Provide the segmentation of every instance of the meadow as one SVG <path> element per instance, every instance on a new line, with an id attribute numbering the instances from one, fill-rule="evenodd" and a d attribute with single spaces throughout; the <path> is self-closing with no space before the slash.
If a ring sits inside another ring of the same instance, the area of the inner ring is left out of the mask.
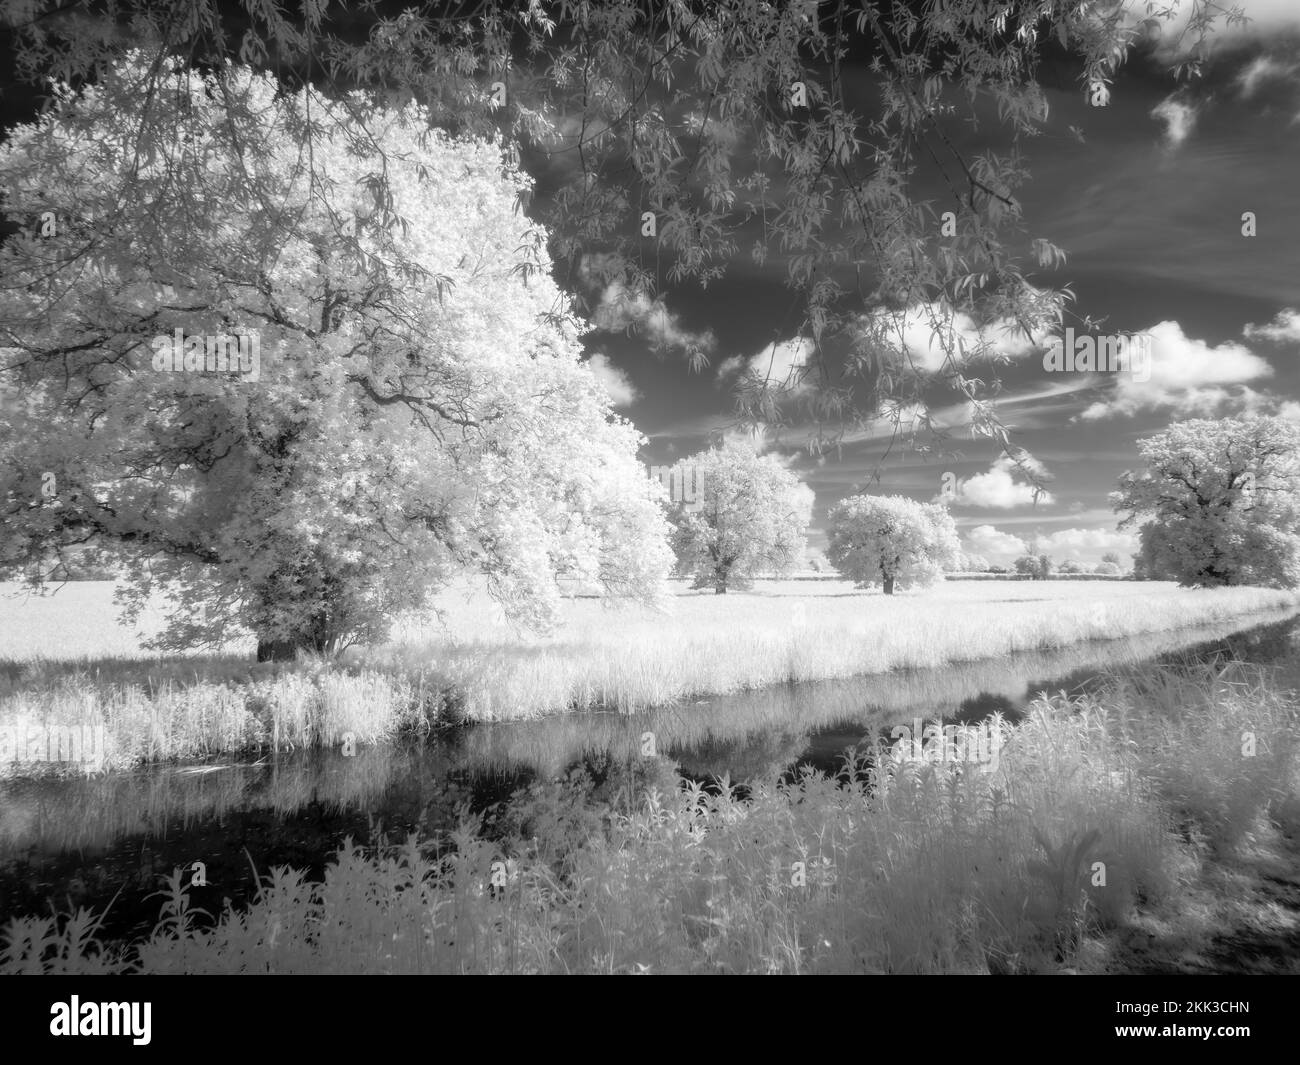
<path id="1" fill-rule="evenodd" d="M 102 726 L 106 735 L 103 768 L 115 769 L 149 761 L 266 748 L 336 746 L 349 735 L 361 746 L 450 723 L 531 719 L 576 710 L 603 709 L 626 713 L 687 704 L 693 699 L 784 684 L 997 659 L 1011 652 L 1064 649 L 1088 640 L 1120 639 L 1296 607 L 1300 595 L 1254 588 L 1188 589 L 1155 582 L 947 582 L 932 589 L 888 597 L 838 581 L 761 582 L 752 592 L 716 596 L 677 584 L 664 612 L 575 596 L 564 602 L 564 626 L 548 637 L 513 631 L 480 588 L 466 581 L 439 596 L 436 615 L 403 621 L 387 645 L 350 649 L 341 660 L 255 664 L 251 639 L 188 655 L 152 656 L 140 652 L 140 634 L 117 626 L 108 583 L 67 584 L 55 595 L 32 599 L 11 585 L 0 590 L 0 729 Z"/>

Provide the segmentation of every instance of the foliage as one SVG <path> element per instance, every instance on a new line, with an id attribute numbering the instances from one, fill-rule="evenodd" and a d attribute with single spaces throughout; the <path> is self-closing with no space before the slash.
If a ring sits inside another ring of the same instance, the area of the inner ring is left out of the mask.
<path id="1" fill-rule="evenodd" d="M 829 545 L 827 557 L 843 576 L 854 581 L 861 587 L 882 583 L 885 594 L 892 594 L 896 585 L 903 588 L 933 584 L 954 561 L 960 549 L 955 525 L 946 508 L 936 504 L 922 504 L 901 496 L 856 495 L 846 498 L 832 508 L 828 520 Z"/>
<path id="2" fill-rule="evenodd" d="M 971 406 L 977 430 L 1008 440 L 995 410 L 997 343 L 966 351 L 952 326 L 956 313 L 1036 335 L 1056 323 L 1070 294 L 1029 283 L 1021 256 L 1030 248 L 1033 268 L 1060 265 L 1065 253 L 1043 237 L 1027 241 L 1017 191 L 1027 176 L 1015 141 L 1041 132 L 1049 112 L 1037 69 L 1045 53 L 1071 63 L 1080 91 L 1103 104 L 1129 52 L 1145 53 L 1177 6 L 1146 3 L 1144 13 L 1086 0 L 1050 0 L 992 11 L 986 0 L 952 0 L 924 8 L 897 0 L 868 4 L 729 0 L 703 5 L 616 0 L 554 4 L 485 0 L 472 8 L 435 2 L 408 5 L 399 13 L 332 18 L 328 0 L 303 4 L 301 14 L 258 0 L 121 0 L 104 8 L 87 0 L 25 0 L 9 13 L 16 71 L 33 82 L 96 83 L 129 46 L 150 51 L 143 97 L 168 109 L 166 58 L 178 57 L 226 82 L 229 59 L 290 78 L 291 89 L 309 89 L 313 113 L 355 89 L 390 107 L 418 101 L 436 126 L 453 133 L 501 133 L 535 172 L 548 170 L 559 189 L 538 208 L 567 288 L 585 311 L 591 288 L 653 301 L 661 284 L 691 278 L 707 284 L 741 259 L 780 255 L 815 352 L 793 380 L 741 389 L 740 418 L 780 422 L 784 400 L 798 394 L 829 432 L 816 442 L 833 444 L 848 426 L 921 401 L 932 380 L 915 372 L 897 334 L 910 313 L 935 328 L 946 353 L 941 378 Z M 1175 78 L 1197 74 L 1221 5 L 1194 0 L 1170 65 Z M 962 151 L 957 130 L 993 115 L 1006 143 L 974 157 Z M 315 186 L 318 179 L 311 124 L 282 132 Z M 250 113 L 231 113 L 218 137 L 256 146 L 262 134 Z M 178 170 L 158 179 L 161 200 L 185 193 L 190 176 Z M 936 240 L 939 209 L 954 212 L 955 233 Z M 155 137 L 124 128 L 125 140 L 157 149 Z M 346 258 L 363 243 L 344 234 L 337 245 Z M 653 240 L 642 237 L 645 211 L 658 219 Z M 386 166 L 373 187 L 381 202 L 388 199 Z M 310 236 L 315 221 L 307 215 L 291 238 Z M 146 107 L 139 129 L 158 124 Z M 540 228 L 524 245 L 541 250 Z M 391 167 L 399 156 L 379 142 Z M 279 219 L 296 230 L 291 209 Z M 696 366 L 707 353 L 687 351 Z"/>
<path id="3" fill-rule="evenodd" d="M 635 458 L 642 437 L 612 414 L 595 378 L 581 362 L 576 322 L 546 318 L 559 294 L 545 265 L 532 277 L 515 269 L 516 249 L 529 233 L 515 206 L 530 182 L 492 141 L 456 140 L 433 130 L 420 106 L 367 108 L 354 98 L 331 104 L 235 66 L 204 76 L 166 62 L 161 81 L 146 55 L 132 53 L 79 95 L 63 87 L 51 112 L 13 132 L 0 154 L 8 211 L 22 220 L 52 211 L 56 232 L 19 232 L 0 251 L 6 287 L 0 297 L 0 504 L 5 518 L 0 563 L 24 569 L 76 544 L 107 544 L 129 564 L 124 606 L 132 618 L 155 588 L 172 596 L 176 613 L 158 646 L 175 649 L 252 630 L 264 641 L 333 652 L 353 640 L 381 640 L 390 622 L 466 566 L 482 570 L 511 618 L 544 630 L 554 619 L 563 576 L 593 581 L 612 594 L 654 600 L 670 563 L 666 528 Z M 235 374 L 218 367 L 213 337 L 241 332 L 260 345 Z M 186 334 L 183 370 L 159 370 L 160 344 Z"/>
<path id="4" fill-rule="evenodd" d="M 696 587 L 710 587 L 723 594 L 729 587 L 742 586 L 760 572 L 784 576 L 803 558 L 814 498 L 812 491 L 774 455 L 762 455 L 748 441 L 728 440 L 722 445 L 683 460 L 676 468 L 684 478 L 694 474 L 698 497 L 696 508 L 677 510 L 674 540 L 679 571 L 696 577 Z"/>
<path id="5" fill-rule="evenodd" d="M 1047 580 L 1053 569 L 1053 562 L 1048 556 L 1028 554 L 1017 558 L 1014 563 L 1016 573 L 1030 576 L 1033 580 Z"/>
<path id="6" fill-rule="evenodd" d="M 1137 443 L 1146 469 L 1124 473 L 1110 503 L 1118 511 L 1129 511 L 1119 525 L 1123 528 L 1141 522 L 1139 568 L 1148 578 L 1177 580 L 1193 587 L 1244 583 L 1294 589 L 1300 582 L 1300 427 L 1282 418 L 1252 417 L 1243 419 L 1192 420 L 1178 423 Z"/>

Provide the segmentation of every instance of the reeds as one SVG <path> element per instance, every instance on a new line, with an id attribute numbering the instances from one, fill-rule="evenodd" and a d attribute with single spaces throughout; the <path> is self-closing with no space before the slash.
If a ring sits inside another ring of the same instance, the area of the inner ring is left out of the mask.
<path id="1" fill-rule="evenodd" d="M 838 780 L 807 771 L 792 784 L 758 782 L 743 800 L 729 787 L 642 788 L 635 801 L 599 805 L 573 781 L 534 786 L 514 801 L 505 836 L 489 842 L 474 818 L 444 839 L 339 850 L 319 884 L 287 868 L 268 871 L 253 905 L 205 923 L 187 911 L 179 878 L 166 891 L 164 918 L 146 943 L 100 950 L 86 913 L 64 919 L 61 927 L 31 917 L 11 921 L 0 937 L 0 971 L 197 973 L 864 972 L 1020 972 L 1050 970 L 1068 964 L 1082 941 L 1122 925 L 1136 909 L 1174 906 L 1203 859 L 1260 827 L 1295 790 L 1298 738 L 1295 701 L 1259 672 L 1237 666 L 1212 672 L 1163 670 L 1140 682 L 1118 681 L 1100 696 L 1041 698 L 1017 727 L 994 721 L 1005 737 L 997 766 L 892 763 L 875 750 L 856 753 Z M 1243 731 L 1261 738 L 1253 755 L 1243 754 Z M 633 777 L 645 780 L 648 766 L 633 765 Z"/>

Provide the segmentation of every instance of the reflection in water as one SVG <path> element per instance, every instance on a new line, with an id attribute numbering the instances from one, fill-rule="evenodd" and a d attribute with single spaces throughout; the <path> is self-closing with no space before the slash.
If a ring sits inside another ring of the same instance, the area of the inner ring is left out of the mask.
<path id="1" fill-rule="evenodd" d="M 1107 671 L 1140 668 L 1145 662 L 1224 656 L 1275 664 L 1283 685 L 1300 685 L 1300 625 L 1293 615 L 1234 634 L 1230 625 L 1163 633 L 927 670 L 791 685 L 713 698 L 634 715 L 583 713 L 532 721 L 480 725 L 436 736 L 425 744 L 359 749 L 353 757 L 322 751 L 283 753 L 256 761 L 219 760 L 198 766 L 156 766 L 124 774 L 59 781 L 0 781 L 0 922 L 11 914 L 48 912 L 49 902 L 102 908 L 121 893 L 105 926 L 106 935 L 137 935 L 156 921 L 158 875 L 202 860 L 210 886 L 193 891 L 194 904 L 216 913 L 227 899 L 240 906 L 254 886 L 252 871 L 288 863 L 320 874 L 326 860 L 347 836 L 366 842 L 382 830 L 391 836 L 453 828 L 460 809 L 483 810 L 533 781 L 554 779 L 579 766 L 600 777 L 608 766 L 630 762 L 646 751 L 649 732 L 655 753 L 695 780 L 728 774 L 734 782 L 774 775 L 806 763 L 826 772 L 838 769 L 845 749 L 918 717 L 974 724 L 996 711 L 1013 720 L 1038 692 L 1085 691 Z"/>

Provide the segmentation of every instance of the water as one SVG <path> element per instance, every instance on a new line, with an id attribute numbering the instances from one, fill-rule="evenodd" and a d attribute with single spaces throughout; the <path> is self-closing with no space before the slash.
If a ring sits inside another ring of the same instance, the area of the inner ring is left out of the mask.
<path id="1" fill-rule="evenodd" d="M 147 769 L 95 778 L 0 782 L 0 922 L 15 914 L 49 914 L 51 905 L 110 909 L 102 931 L 107 938 L 133 938 L 152 928 L 158 917 L 160 877 L 180 866 L 192 881 L 195 862 L 201 863 L 208 884 L 190 892 L 193 903 L 217 914 L 227 900 L 240 907 L 255 890 L 256 876 L 279 864 L 305 868 L 319 877 L 328 858 L 348 837 L 362 842 L 454 828 L 461 811 L 487 811 L 521 787 L 584 770 L 595 784 L 597 797 L 615 787 L 621 766 L 649 764 L 670 785 L 676 774 L 702 781 L 725 775 L 739 782 L 808 766 L 834 773 L 847 748 L 916 718 L 974 724 L 996 711 L 1014 720 L 1039 692 L 1082 692 L 1097 684 L 1107 670 L 1143 669 L 1150 663 L 1225 657 L 1273 665 L 1282 684 L 1300 687 L 1300 617 L 1279 617 L 1233 632 L 1231 626 L 1160 633 L 933 669 L 801 684 L 702 700 L 633 716 L 605 713 L 572 714 L 537 721 L 481 725 L 436 736 L 424 743 L 358 750 L 354 757 L 320 750 Z M 641 759 L 652 741 L 656 759 Z"/>

